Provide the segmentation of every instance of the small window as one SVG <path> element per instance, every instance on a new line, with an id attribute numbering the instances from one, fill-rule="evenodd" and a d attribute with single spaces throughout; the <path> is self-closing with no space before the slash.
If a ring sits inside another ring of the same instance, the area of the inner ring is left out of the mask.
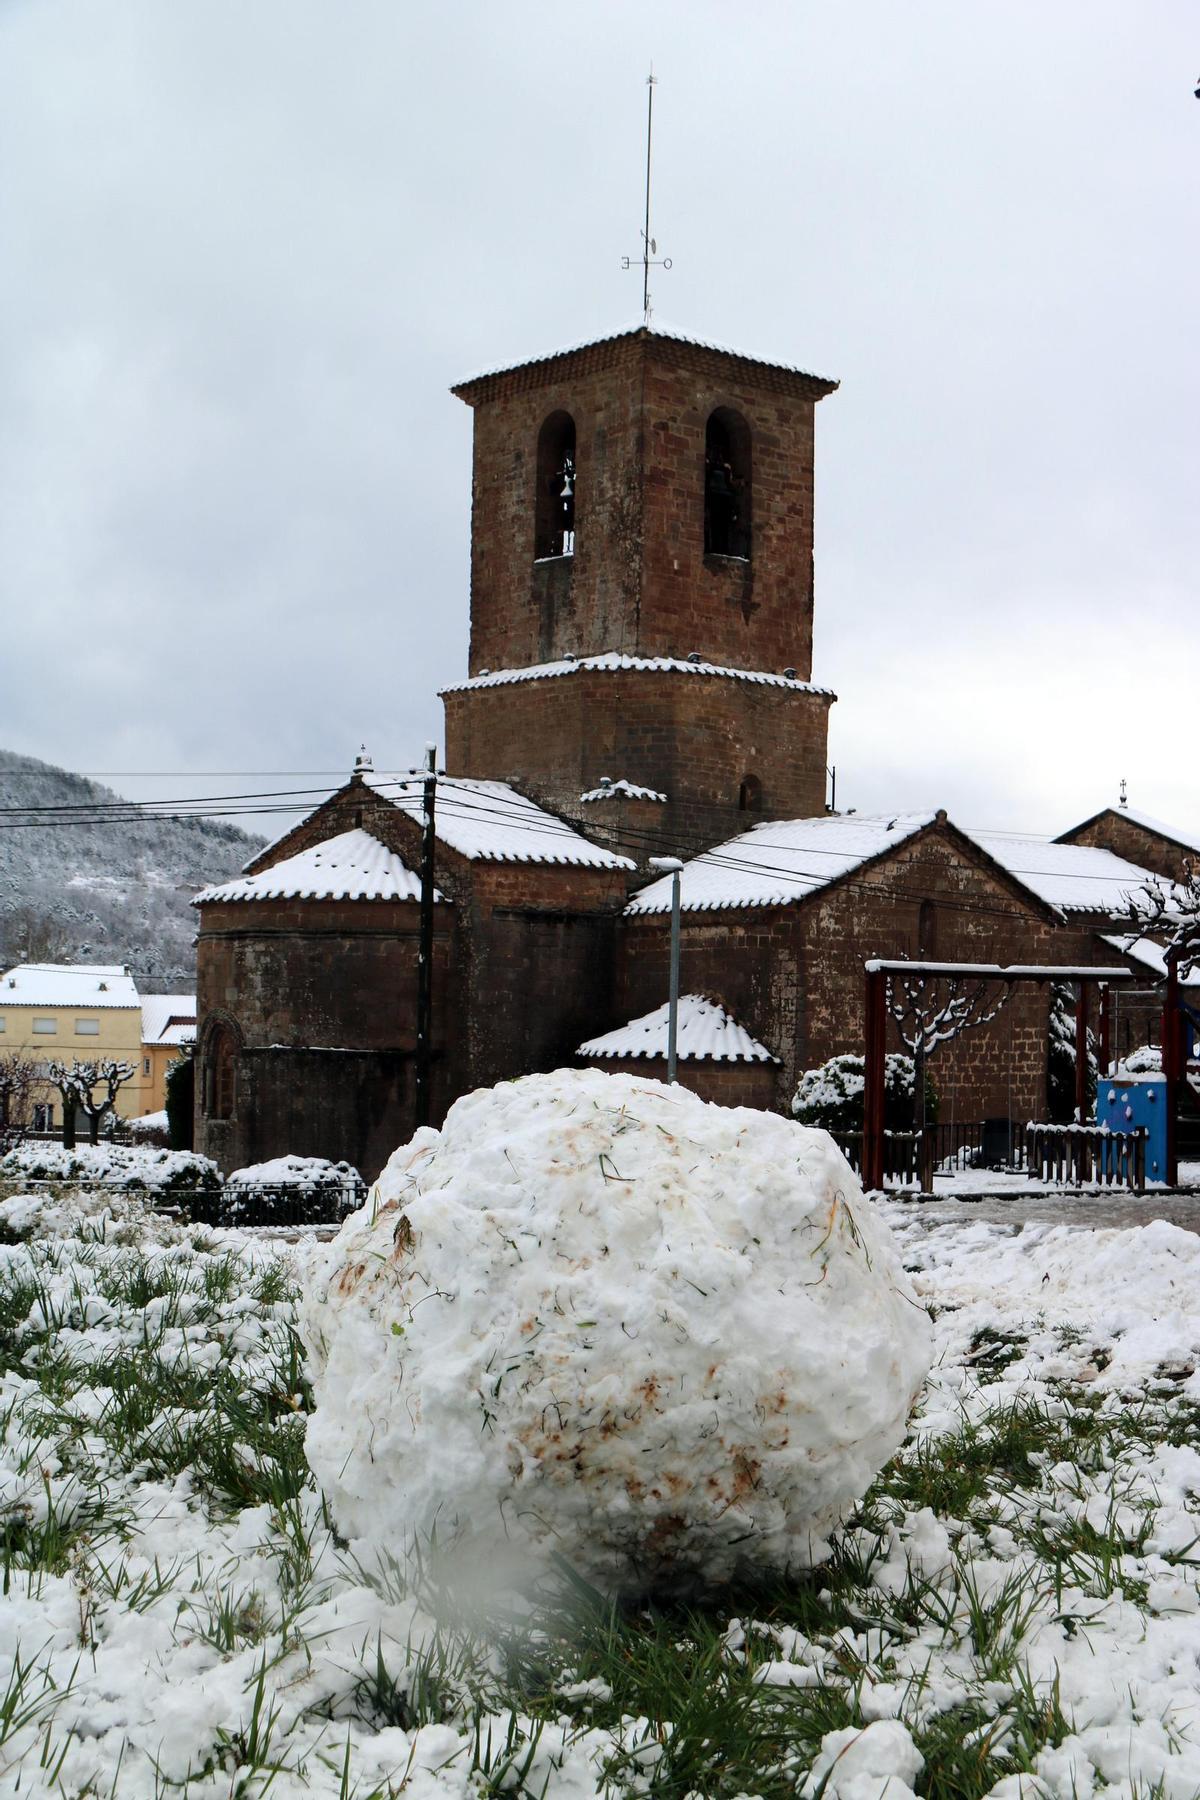
<path id="1" fill-rule="evenodd" d="M 52 1104 L 46 1103 L 36 1103 L 33 1110 L 33 1127 L 36 1132 L 51 1132 L 54 1128 L 54 1108 Z"/>
<path id="2" fill-rule="evenodd" d="M 918 953 L 920 957 L 928 959 L 936 956 L 937 944 L 937 920 L 935 903 L 930 899 L 925 899 L 920 903 L 918 921 Z"/>
<path id="3" fill-rule="evenodd" d="M 35 1017 L 32 1022 L 32 1032 L 36 1035 L 57 1035 L 57 1020 L 53 1018 L 39 1018 Z"/>
<path id="4" fill-rule="evenodd" d="M 6 1017 L 0 1014 L 0 1033 L 4 1033 L 6 1030 Z"/>
<path id="5" fill-rule="evenodd" d="M 575 546 L 576 488 L 576 428 L 571 414 L 560 411 L 550 415 L 543 424 L 538 438 L 535 537 L 535 558 L 539 560 L 573 555 Z"/>
<path id="6" fill-rule="evenodd" d="M 76 1036 L 98 1036 L 100 1027 L 98 1019 L 76 1018 L 74 1027 Z"/>
<path id="7" fill-rule="evenodd" d="M 744 812 L 760 812 L 762 805 L 762 788 L 760 780 L 751 773 L 743 777 L 739 787 L 738 810 Z"/>
<path id="8" fill-rule="evenodd" d="M 710 415 L 706 429 L 704 485 L 704 548 L 706 554 L 728 556 L 748 561 L 751 553 L 751 441 L 749 427 L 739 413 L 727 408 L 719 408 Z"/>

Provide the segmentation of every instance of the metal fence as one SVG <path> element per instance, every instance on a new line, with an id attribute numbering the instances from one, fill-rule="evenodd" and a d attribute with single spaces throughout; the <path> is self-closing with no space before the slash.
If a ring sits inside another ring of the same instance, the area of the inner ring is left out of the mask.
<path id="1" fill-rule="evenodd" d="M 884 1132 L 884 1181 L 889 1188 L 926 1187 L 929 1176 L 971 1169 L 1024 1173 L 1032 1180 L 1069 1186 L 1122 1188 L 1142 1194 L 1146 1184 L 1146 1131 L 1114 1132 L 1099 1126 L 1031 1124 L 1023 1128 L 1008 1119 L 994 1119 L 966 1124 L 939 1125 L 926 1128 L 924 1145 L 919 1132 Z M 832 1132 L 833 1139 L 861 1179 L 863 1133 Z"/>
<path id="2" fill-rule="evenodd" d="M 247 1228 L 337 1225 L 363 1203 L 367 1190 L 364 1183 L 347 1182 L 340 1184 L 326 1184 L 307 1190 L 295 1184 L 232 1184 L 216 1191 L 181 1192 L 172 1196 L 193 1222 L 225 1227 Z"/>
<path id="3" fill-rule="evenodd" d="M 1113 1132 L 1101 1126 L 1031 1124 L 1026 1131 L 1026 1166 L 1031 1177 L 1072 1186 L 1093 1186 L 1128 1189 L 1139 1194 L 1145 1192 L 1147 1129 L 1141 1128 L 1126 1132 Z"/>
<path id="4" fill-rule="evenodd" d="M 136 1195 L 158 1209 L 184 1215 L 190 1222 L 226 1228 L 244 1228 L 337 1226 L 364 1202 L 367 1192 L 366 1183 L 325 1184 L 309 1190 L 294 1184 L 236 1185 L 210 1188 L 141 1186 L 125 1178 L 76 1178 L 68 1179 L 23 1178 L 5 1181 L 4 1186 L 23 1193 L 110 1191 L 114 1194 Z"/>

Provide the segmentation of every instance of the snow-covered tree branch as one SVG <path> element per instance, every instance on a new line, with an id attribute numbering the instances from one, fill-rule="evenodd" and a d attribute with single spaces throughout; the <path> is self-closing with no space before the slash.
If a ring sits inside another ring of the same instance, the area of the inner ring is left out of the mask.
<path id="1" fill-rule="evenodd" d="M 914 1088 L 915 1127 L 924 1128 L 924 1063 L 939 1044 L 951 1041 L 967 1030 L 986 1024 L 999 1013 L 1009 997 L 1006 985 L 989 1001 L 989 990 L 995 985 L 986 981 L 966 983 L 960 976 L 927 976 L 916 972 L 911 976 L 890 974 L 887 983 L 887 1008 L 916 1067 L 917 1075 Z"/>
<path id="2" fill-rule="evenodd" d="M 1185 865 L 1185 878 L 1181 882 L 1148 884 L 1131 896 L 1127 916 L 1140 935 L 1156 934 L 1162 936 L 1168 960 L 1175 959 L 1180 977 L 1187 978 L 1200 964 L 1200 871 L 1188 861 Z"/>
<path id="3" fill-rule="evenodd" d="M 70 1064 L 51 1060 L 46 1066 L 45 1077 L 62 1095 L 64 1119 L 64 1144 L 73 1143 L 75 1111 L 81 1109 L 88 1121 L 90 1143 L 98 1143 L 101 1122 L 106 1115 L 114 1110 L 118 1091 L 135 1076 L 134 1065 L 123 1060 L 105 1058 L 93 1060 L 75 1060 Z"/>

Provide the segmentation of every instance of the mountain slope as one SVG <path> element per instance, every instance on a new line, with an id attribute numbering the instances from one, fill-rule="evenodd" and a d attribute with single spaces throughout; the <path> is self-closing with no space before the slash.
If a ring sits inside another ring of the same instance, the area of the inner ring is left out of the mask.
<path id="1" fill-rule="evenodd" d="M 228 879 L 262 842 L 217 819 L 141 818 L 90 824 L 20 825 L 10 808 L 109 806 L 122 798 L 96 782 L 31 758 L 0 750 L 0 900 L 0 968 L 26 959 L 128 963 L 144 991 L 188 991 L 194 988 L 196 916 L 187 903 L 200 886 Z"/>

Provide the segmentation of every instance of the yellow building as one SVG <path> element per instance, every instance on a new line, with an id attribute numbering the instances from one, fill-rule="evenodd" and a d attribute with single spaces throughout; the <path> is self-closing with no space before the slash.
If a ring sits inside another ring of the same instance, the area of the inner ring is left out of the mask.
<path id="1" fill-rule="evenodd" d="M 0 1056 L 14 1053 L 38 1064 L 118 1058 L 132 1064 L 135 1076 L 118 1092 L 115 1109 L 120 1117 L 133 1118 L 150 1109 L 144 1100 L 152 1082 L 143 1045 L 142 1004 L 128 967 L 48 964 L 17 966 L 0 976 Z M 54 1132 L 62 1126 L 61 1094 L 47 1084 L 33 1094 L 33 1128 Z"/>
<path id="2" fill-rule="evenodd" d="M 196 995 L 141 995 L 142 1031 L 141 1064 L 145 1113 L 158 1113 L 166 1106 L 166 1074 L 169 1067 L 194 1042 L 196 1021 Z"/>

